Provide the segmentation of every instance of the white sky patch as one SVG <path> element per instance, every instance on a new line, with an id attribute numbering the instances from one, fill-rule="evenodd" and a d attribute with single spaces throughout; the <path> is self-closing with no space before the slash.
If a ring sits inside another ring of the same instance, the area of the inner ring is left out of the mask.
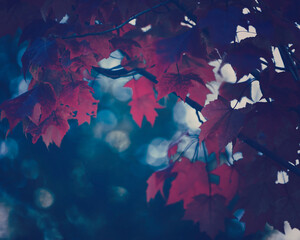
<path id="1" fill-rule="evenodd" d="M 267 68 L 267 65 L 266 65 L 262 63 L 261 66 L 262 71 L 263 70 Z M 267 63 L 267 60 L 261 57 L 260 56 L 260 60 L 263 61 Z"/>
<path id="2" fill-rule="evenodd" d="M 99 64 L 100 67 L 108 69 L 113 68 L 120 65 L 123 58 L 123 56 L 119 51 L 115 51 L 111 53 L 109 58 L 105 58 L 100 61 Z"/>
<path id="3" fill-rule="evenodd" d="M 129 20 L 129 24 L 133 25 L 134 27 L 136 24 L 136 18 L 132 19 L 130 22 Z"/>
<path id="4" fill-rule="evenodd" d="M 263 95 L 261 91 L 259 81 L 253 81 L 251 84 L 251 97 L 253 101 L 253 102 L 257 102 L 260 101 Z"/>
<path id="5" fill-rule="evenodd" d="M 296 21 L 295 24 L 298 29 L 300 29 L 300 23 L 299 25 Z"/>
<path id="6" fill-rule="evenodd" d="M 250 79 L 254 79 L 254 76 L 251 74 L 247 74 L 249 75 L 245 75 L 237 81 L 240 83 L 245 82 L 249 80 Z"/>
<path id="7" fill-rule="evenodd" d="M 69 18 L 70 17 L 66 14 L 60 21 L 59 23 L 62 24 L 66 24 Z"/>
<path id="8" fill-rule="evenodd" d="M 152 27 L 152 25 L 150 24 L 146 26 L 141 28 L 142 31 L 145 32 L 149 31 Z"/>
<path id="9" fill-rule="evenodd" d="M 192 20 L 190 19 L 186 16 L 184 16 L 184 20 L 190 24 L 194 26 L 196 26 L 196 23 Z"/>
<path id="10" fill-rule="evenodd" d="M 183 26 L 190 28 L 193 28 L 193 26 L 187 23 L 183 22 L 181 22 L 180 25 Z"/>
<path id="11" fill-rule="evenodd" d="M 221 63 L 220 61 L 213 61 L 208 64 L 214 67 L 213 71 L 215 74 L 215 75 L 217 82 L 221 82 L 225 81 L 226 82 L 235 83 L 237 80 L 235 72 L 230 64 L 226 64 L 223 66 L 222 67 L 220 71 L 219 72 L 219 68 Z"/>
<path id="12" fill-rule="evenodd" d="M 242 11 L 243 14 L 245 15 L 250 13 L 250 10 L 248 8 L 244 8 Z"/>
<path id="13" fill-rule="evenodd" d="M 277 180 L 274 182 L 277 184 L 284 184 L 288 183 L 289 179 L 289 177 L 287 173 L 288 172 L 282 171 L 278 171 L 277 174 Z"/>
<path id="14" fill-rule="evenodd" d="M 272 45 L 272 50 L 273 56 L 275 63 L 276 66 L 279 67 L 284 68 L 284 64 L 282 59 L 278 48 L 277 47 L 273 47 Z M 280 70 L 276 69 L 276 72 L 282 72 L 284 71 Z"/>
<path id="15" fill-rule="evenodd" d="M 299 229 L 295 228 L 291 228 L 291 227 L 289 223 L 290 222 L 285 221 L 284 223 L 285 239 L 286 240 L 299 240 L 300 238 L 300 233 Z"/>
<path id="16" fill-rule="evenodd" d="M 192 20 L 187 17 L 189 16 L 184 16 L 184 22 L 179 23 L 181 24 L 181 26 L 189 27 L 187 28 L 192 28 L 197 25 L 196 24 L 193 20 Z"/>
<path id="17" fill-rule="evenodd" d="M 260 12 L 262 12 L 261 8 L 259 7 L 255 7 L 256 10 Z"/>
<path id="18" fill-rule="evenodd" d="M 201 124 L 198 120 L 195 109 L 191 108 L 189 105 L 183 102 L 177 102 L 173 109 L 173 117 L 174 121 L 185 126 L 189 129 L 193 131 L 196 130 L 198 130 Z M 201 113 L 199 113 L 200 119 L 203 120 L 205 120 L 204 119 Z"/>
<path id="19" fill-rule="evenodd" d="M 244 39 L 254 37 L 258 34 L 257 33 L 255 27 L 254 27 L 250 25 L 248 28 L 248 30 L 245 28 L 239 25 L 237 26 L 236 35 L 238 42 Z"/>

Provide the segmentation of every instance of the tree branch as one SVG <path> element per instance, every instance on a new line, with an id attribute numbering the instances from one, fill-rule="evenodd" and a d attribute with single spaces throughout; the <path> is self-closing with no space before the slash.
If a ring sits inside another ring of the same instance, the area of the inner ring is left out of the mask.
<path id="1" fill-rule="evenodd" d="M 295 80 L 295 81 L 299 82 L 300 80 L 297 69 L 297 67 L 294 62 L 288 50 L 285 46 L 278 46 L 279 51 L 283 61 L 285 68 L 289 70 L 293 76 L 293 77 Z"/>
<path id="2" fill-rule="evenodd" d="M 296 167 L 292 164 L 284 159 L 278 156 L 266 148 L 255 141 L 251 139 L 240 133 L 238 136 L 238 138 L 251 147 L 267 156 L 268 157 L 273 160 L 280 165 L 287 168 L 288 169 L 292 172 L 299 176 L 300 176 L 300 169 Z"/>
<path id="3" fill-rule="evenodd" d="M 155 9 L 165 5 L 172 1 L 171 0 L 167 0 L 167 1 L 162 2 L 154 6 L 139 13 L 131 17 L 121 24 L 113 28 L 100 32 L 88 33 L 80 35 L 71 35 L 73 36 L 60 37 L 63 39 L 83 38 L 89 36 L 103 35 L 107 33 L 112 32 L 121 28 L 127 24 L 134 19 L 135 19 L 140 16 L 145 14 Z"/>

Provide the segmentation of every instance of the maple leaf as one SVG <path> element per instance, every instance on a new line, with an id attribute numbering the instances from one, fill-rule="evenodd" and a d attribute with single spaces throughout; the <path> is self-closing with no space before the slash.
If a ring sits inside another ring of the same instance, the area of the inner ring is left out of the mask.
<path id="1" fill-rule="evenodd" d="M 225 148 L 226 145 L 234 139 L 235 139 L 243 125 L 244 117 L 244 113 L 240 110 L 232 109 L 227 101 L 219 97 L 219 99 L 212 102 L 205 106 L 202 112 L 203 116 L 208 120 L 200 126 L 201 131 L 199 137 L 199 141 L 204 141 L 207 148 L 209 154 L 213 152 L 217 153 Z"/>
<path id="2" fill-rule="evenodd" d="M 220 69 L 227 63 L 231 64 L 236 74 L 238 80 L 244 76 L 249 74 L 256 70 L 261 70 L 261 62 L 260 58 L 264 58 L 268 60 L 268 62 L 272 62 L 271 59 L 272 55 L 271 53 L 271 49 L 263 49 L 264 46 L 257 37 L 252 38 L 248 38 L 243 40 L 238 43 L 232 44 L 225 57 L 221 65 Z M 261 44 L 262 46 L 258 45 Z"/>
<path id="3" fill-rule="evenodd" d="M 183 219 L 186 220 L 193 220 L 195 223 L 199 222 L 200 231 L 205 231 L 210 237 L 215 238 L 219 231 L 225 231 L 225 219 L 230 216 L 230 211 L 226 208 L 225 203 L 226 199 L 223 196 L 216 194 L 212 196 L 202 194 L 195 197 L 193 201 L 187 205 Z"/>
<path id="4" fill-rule="evenodd" d="M 57 68 L 56 64 L 58 61 L 58 51 L 56 41 L 54 40 L 45 39 L 41 38 L 37 38 L 29 45 L 21 59 L 23 68 L 23 74 L 25 75 L 30 67 L 37 67 L 41 66 L 51 68 Z"/>
<path id="5" fill-rule="evenodd" d="M 177 96 L 184 100 L 189 91 L 189 90 L 193 85 L 193 84 L 192 80 L 201 81 L 201 80 L 197 75 L 187 72 L 186 74 L 182 74 L 178 73 L 177 74 L 171 73 L 167 73 L 162 76 L 159 80 L 158 84 L 156 85 L 156 89 L 158 92 L 158 99 L 160 99 L 170 93 L 175 92 Z"/>
<path id="6" fill-rule="evenodd" d="M 50 28 L 54 27 L 57 22 L 49 20 L 47 21 L 45 21 L 41 19 L 36 19 L 26 26 L 23 30 L 19 40 L 19 44 L 23 43 L 23 42 L 28 40 L 31 42 L 35 40 L 35 39 L 42 38 L 47 32 Z"/>
<path id="7" fill-rule="evenodd" d="M 172 165 L 167 168 L 166 169 L 154 172 L 148 179 L 147 182 L 148 186 L 146 192 L 147 198 L 147 202 L 148 202 L 152 199 L 154 199 L 157 193 L 160 192 L 164 199 L 165 197 L 165 195 L 163 189 L 166 178 L 167 179 L 174 176 L 175 175 L 171 173 Z"/>
<path id="8" fill-rule="evenodd" d="M 220 49 L 224 48 L 228 44 L 235 39 L 236 33 L 236 29 L 238 25 L 241 25 L 242 16 L 242 10 L 237 7 L 230 7 L 225 10 L 216 8 L 209 11 L 206 16 L 199 20 L 199 28 L 207 34 L 207 36 L 213 45 L 218 47 Z"/>
<path id="9" fill-rule="evenodd" d="M 133 93 L 131 102 L 128 104 L 132 107 L 130 112 L 133 118 L 137 124 L 141 127 L 144 115 L 153 127 L 157 113 L 155 109 L 163 108 L 157 102 L 157 101 L 154 95 L 153 85 L 154 84 L 144 77 L 139 78 L 141 79 L 136 80 L 134 79 L 130 81 L 123 86 L 132 88 Z"/>
<path id="10" fill-rule="evenodd" d="M 97 112 L 98 100 L 95 100 L 92 94 L 94 92 L 92 87 L 88 86 L 88 82 L 84 81 L 73 82 L 68 84 L 64 86 L 60 94 L 59 99 L 60 104 L 65 106 L 65 107 L 70 109 L 74 114 L 74 118 L 78 120 L 78 126 L 85 122 L 90 123 L 91 116 L 95 117 Z"/>
<path id="11" fill-rule="evenodd" d="M 53 89 L 52 85 L 48 83 L 41 83 L 32 89 L 16 98 L 4 102 L 0 105 L 1 113 L 1 119 L 5 118 L 9 119 L 8 120 L 11 131 L 19 122 L 27 117 L 35 124 L 38 125 L 51 115 L 56 106 L 56 96 Z"/>
<path id="12" fill-rule="evenodd" d="M 62 44 L 65 49 L 70 51 L 70 59 L 71 59 L 92 53 L 92 49 L 90 47 L 90 43 L 85 40 L 79 41 L 72 39 L 68 40 L 64 40 L 63 41 L 59 40 L 60 44 Z"/>
<path id="13" fill-rule="evenodd" d="M 261 145 L 265 147 L 269 150 L 282 157 L 288 161 L 293 162 L 298 158 L 298 154 L 300 138 L 298 124 L 299 126 L 299 121 L 297 113 L 279 104 L 278 105 L 275 100 L 272 104 L 266 103 L 257 103 L 252 106 L 252 110 L 246 114 L 246 121 L 241 131 L 247 137 L 256 141 Z"/>
<path id="14" fill-rule="evenodd" d="M 192 164 L 189 159 L 184 158 L 179 162 L 175 162 L 172 172 L 177 174 L 176 178 L 172 181 L 172 185 L 169 191 L 169 196 L 166 204 L 172 204 L 183 200 L 184 204 L 184 209 L 191 201 L 192 203 L 194 197 L 200 194 L 209 194 L 209 185 L 207 172 L 204 163 L 198 161 Z"/>
<path id="15" fill-rule="evenodd" d="M 178 144 L 173 144 L 175 145 L 169 146 L 167 155 L 168 155 L 169 158 L 173 156 L 177 153 L 178 148 Z"/>
<path id="16" fill-rule="evenodd" d="M 49 143 L 55 143 L 59 148 L 60 146 L 63 138 L 69 129 L 70 128 L 67 120 L 72 118 L 71 117 L 70 112 L 66 111 L 62 108 L 59 108 L 52 112 L 52 113 L 47 119 L 38 126 L 34 124 L 31 122 L 26 122 L 23 127 L 25 133 L 28 133 L 32 135 L 32 143 L 36 143 L 41 136 L 43 140 L 47 147 L 51 144 Z"/>
<path id="17" fill-rule="evenodd" d="M 206 59 L 195 57 L 189 54 L 183 54 L 179 62 L 177 62 L 179 71 L 182 72 L 188 71 L 188 69 L 192 73 L 198 75 L 202 80 L 204 84 L 206 84 L 210 82 L 215 81 L 215 75 L 213 71 L 214 67 L 210 65 L 209 66 L 209 62 Z M 172 69 L 174 73 L 178 73 L 177 68 L 175 70 L 174 66 Z"/>
<path id="18" fill-rule="evenodd" d="M 246 97 L 250 99 L 251 99 L 251 82 L 249 81 L 239 83 L 239 82 L 236 83 L 224 82 L 220 85 L 219 90 L 219 95 L 229 101 L 236 99 L 239 101 L 240 101 L 242 97 Z"/>
<path id="19" fill-rule="evenodd" d="M 176 62 L 181 58 L 182 54 L 189 54 L 194 57 L 206 59 L 207 57 L 206 45 L 200 33 L 199 28 L 195 27 L 180 34 L 173 37 L 169 38 L 162 39 L 156 42 L 156 52 L 161 62 L 167 62 L 171 63 Z"/>
<path id="20" fill-rule="evenodd" d="M 207 96 L 207 95 L 211 93 L 211 92 L 205 85 L 200 82 L 192 81 L 193 85 L 193 86 L 189 91 L 189 98 L 193 100 L 194 101 L 196 101 L 199 105 L 204 106 Z"/>
<path id="21" fill-rule="evenodd" d="M 170 93 L 175 92 L 181 99 L 185 100 L 187 94 L 191 91 L 193 91 L 201 103 L 203 102 L 203 98 L 207 98 L 206 97 L 205 93 L 210 92 L 208 89 L 206 89 L 205 83 L 216 80 L 213 71 L 213 67 L 209 65 L 204 59 L 193 58 L 193 57 L 185 54 L 185 55 L 181 57 L 180 61 L 175 63 L 171 64 L 166 73 L 158 77 L 158 84 L 156 85 L 156 89 L 158 92 L 158 99 L 159 99 Z M 200 89 L 204 89 L 200 100 L 199 97 L 199 93 L 196 93 L 195 85 Z"/>
<path id="22" fill-rule="evenodd" d="M 185 209 L 192 200 L 193 202 L 193 198 L 198 195 L 203 194 L 209 195 L 210 194 L 219 194 L 225 197 L 227 203 L 231 200 L 236 193 L 237 188 L 238 176 L 236 172 L 227 165 L 223 165 L 208 173 L 205 163 L 198 161 L 191 163 L 189 159 L 184 158 L 179 162 L 175 162 L 174 166 L 171 171 L 172 173 L 176 173 L 176 178 L 172 182 L 168 197 L 167 204 L 172 204 L 182 200 L 184 204 Z M 211 174 L 215 175 L 220 178 L 218 184 L 210 182 L 209 178 Z"/>
<path id="23" fill-rule="evenodd" d="M 267 97 L 272 98 L 277 104 L 289 107 L 297 107 L 300 103 L 300 98 L 298 93 L 299 91 L 299 85 L 295 81 L 292 74 L 289 72 L 280 72 L 282 73 L 271 72 L 271 70 L 266 70 L 261 73 L 260 83 L 264 96 Z"/>

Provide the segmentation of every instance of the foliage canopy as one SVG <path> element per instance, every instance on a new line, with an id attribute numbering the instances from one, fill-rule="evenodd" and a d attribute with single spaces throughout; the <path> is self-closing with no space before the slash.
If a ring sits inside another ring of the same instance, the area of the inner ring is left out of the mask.
<path id="1" fill-rule="evenodd" d="M 24 133 L 31 135 L 33 144 L 41 138 L 47 146 L 52 143 L 58 146 L 70 128 L 67 120 L 76 119 L 79 126 L 97 115 L 98 102 L 93 96 L 93 89 L 89 84 L 97 73 L 113 78 L 133 76 L 125 86 L 132 89 L 132 99 L 129 103 L 133 119 L 141 127 L 144 119 L 154 125 L 158 109 L 163 108 L 158 101 L 173 93 L 193 108 L 199 118 L 200 132 L 197 136 L 186 133 L 185 137 L 189 137 L 204 154 L 201 158 L 196 152 L 191 160 L 178 151 L 179 139 L 169 147 L 169 165 L 166 169 L 156 172 L 149 178 L 147 193 L 149 202 L 159 191 L 169 204 L 182 201 L 185 212 L 184 219 L 199 223 L 200 230 L 212 237 L 225 230 L 226 221 L 238 218 L 233 214 L 239 209 L 246 210 L 241 220 L 246 226 L 246 234 L 263 229 L 266 223 L 282 230 L 285 219 L 294 227 L 300 227 L 300 202 L 298 155 L 300 139 L 299 128 L 300 105 L 299 50 L 300 4 L 298 0 L 217 0 L 213 1 L 175 0 L 158 1 L 142 0 L 117 0 L 113 1 L 83 0 L 18 0 L 14 1 L 2 0 L 0 4 L 1 18 L 0 22 L 1 36 L 14 33 L 19 27 L 22 31 L 20 42 L 28 41 L 28 46 L 22 58 L 24 76 L 30 72 L 32 78 L 27 92 L 0 105 L 2 119 L 7 118 L 10 131 L 22 121 Z M 97 63 L 118 49 L 124 57 L 119 68 L 105 69 Z M 227 64 L 231 64 L 236 76 L 236 81 L 227 81 L 221 71 Z M 218 85 L 218 98 L 208 103 L 207 95 L 211 93 L 210 83 L 217 81 Z M 227 160 L 225 148 L 232 143 L 232 154 L 242 152 L 242 159 Z M 277 175 L 282 171 L 289 172 L 288 184 L 276 184 Z M 250 34 L 255 30 L 250 37 L 240 39 L 240 31 Z M 277 50 L 284 65 L 278 66 L 278 58 L 274 57 Z M 262 92 L 259 100 L 253 97 L 255 91 Z M 167 190 L 164 183 L 171 179 L 171 186 Z M 211 66 L 210 62 L 219 62 L 217 69 Z M 259 82 L 258 90 L 253 85 Z M 247 102 L 241 108 L 241 102 Z"/>

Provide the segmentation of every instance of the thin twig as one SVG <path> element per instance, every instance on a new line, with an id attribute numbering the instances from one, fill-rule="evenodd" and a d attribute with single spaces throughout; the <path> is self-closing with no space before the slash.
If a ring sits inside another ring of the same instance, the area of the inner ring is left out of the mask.
<path id="1" fill-rule="evenodd" d="M 79 38 L 83 38 L 89 36 L 93 36 L 104 35 L 104 34 L 118 30 L 127 24 L 131 21 L 142 15 L 143 15 L 153 10 L 169 3 L 172 0 L 168 0 L 163 2 L 162 2 L 158 4 L 135 15 L 131 17 L 121 24 L 113 28 L 100 32 L 88 33 L 80 35 L 74 35 L 70 36 L 62 37 L 62 39 L 68 39 Z"/>

